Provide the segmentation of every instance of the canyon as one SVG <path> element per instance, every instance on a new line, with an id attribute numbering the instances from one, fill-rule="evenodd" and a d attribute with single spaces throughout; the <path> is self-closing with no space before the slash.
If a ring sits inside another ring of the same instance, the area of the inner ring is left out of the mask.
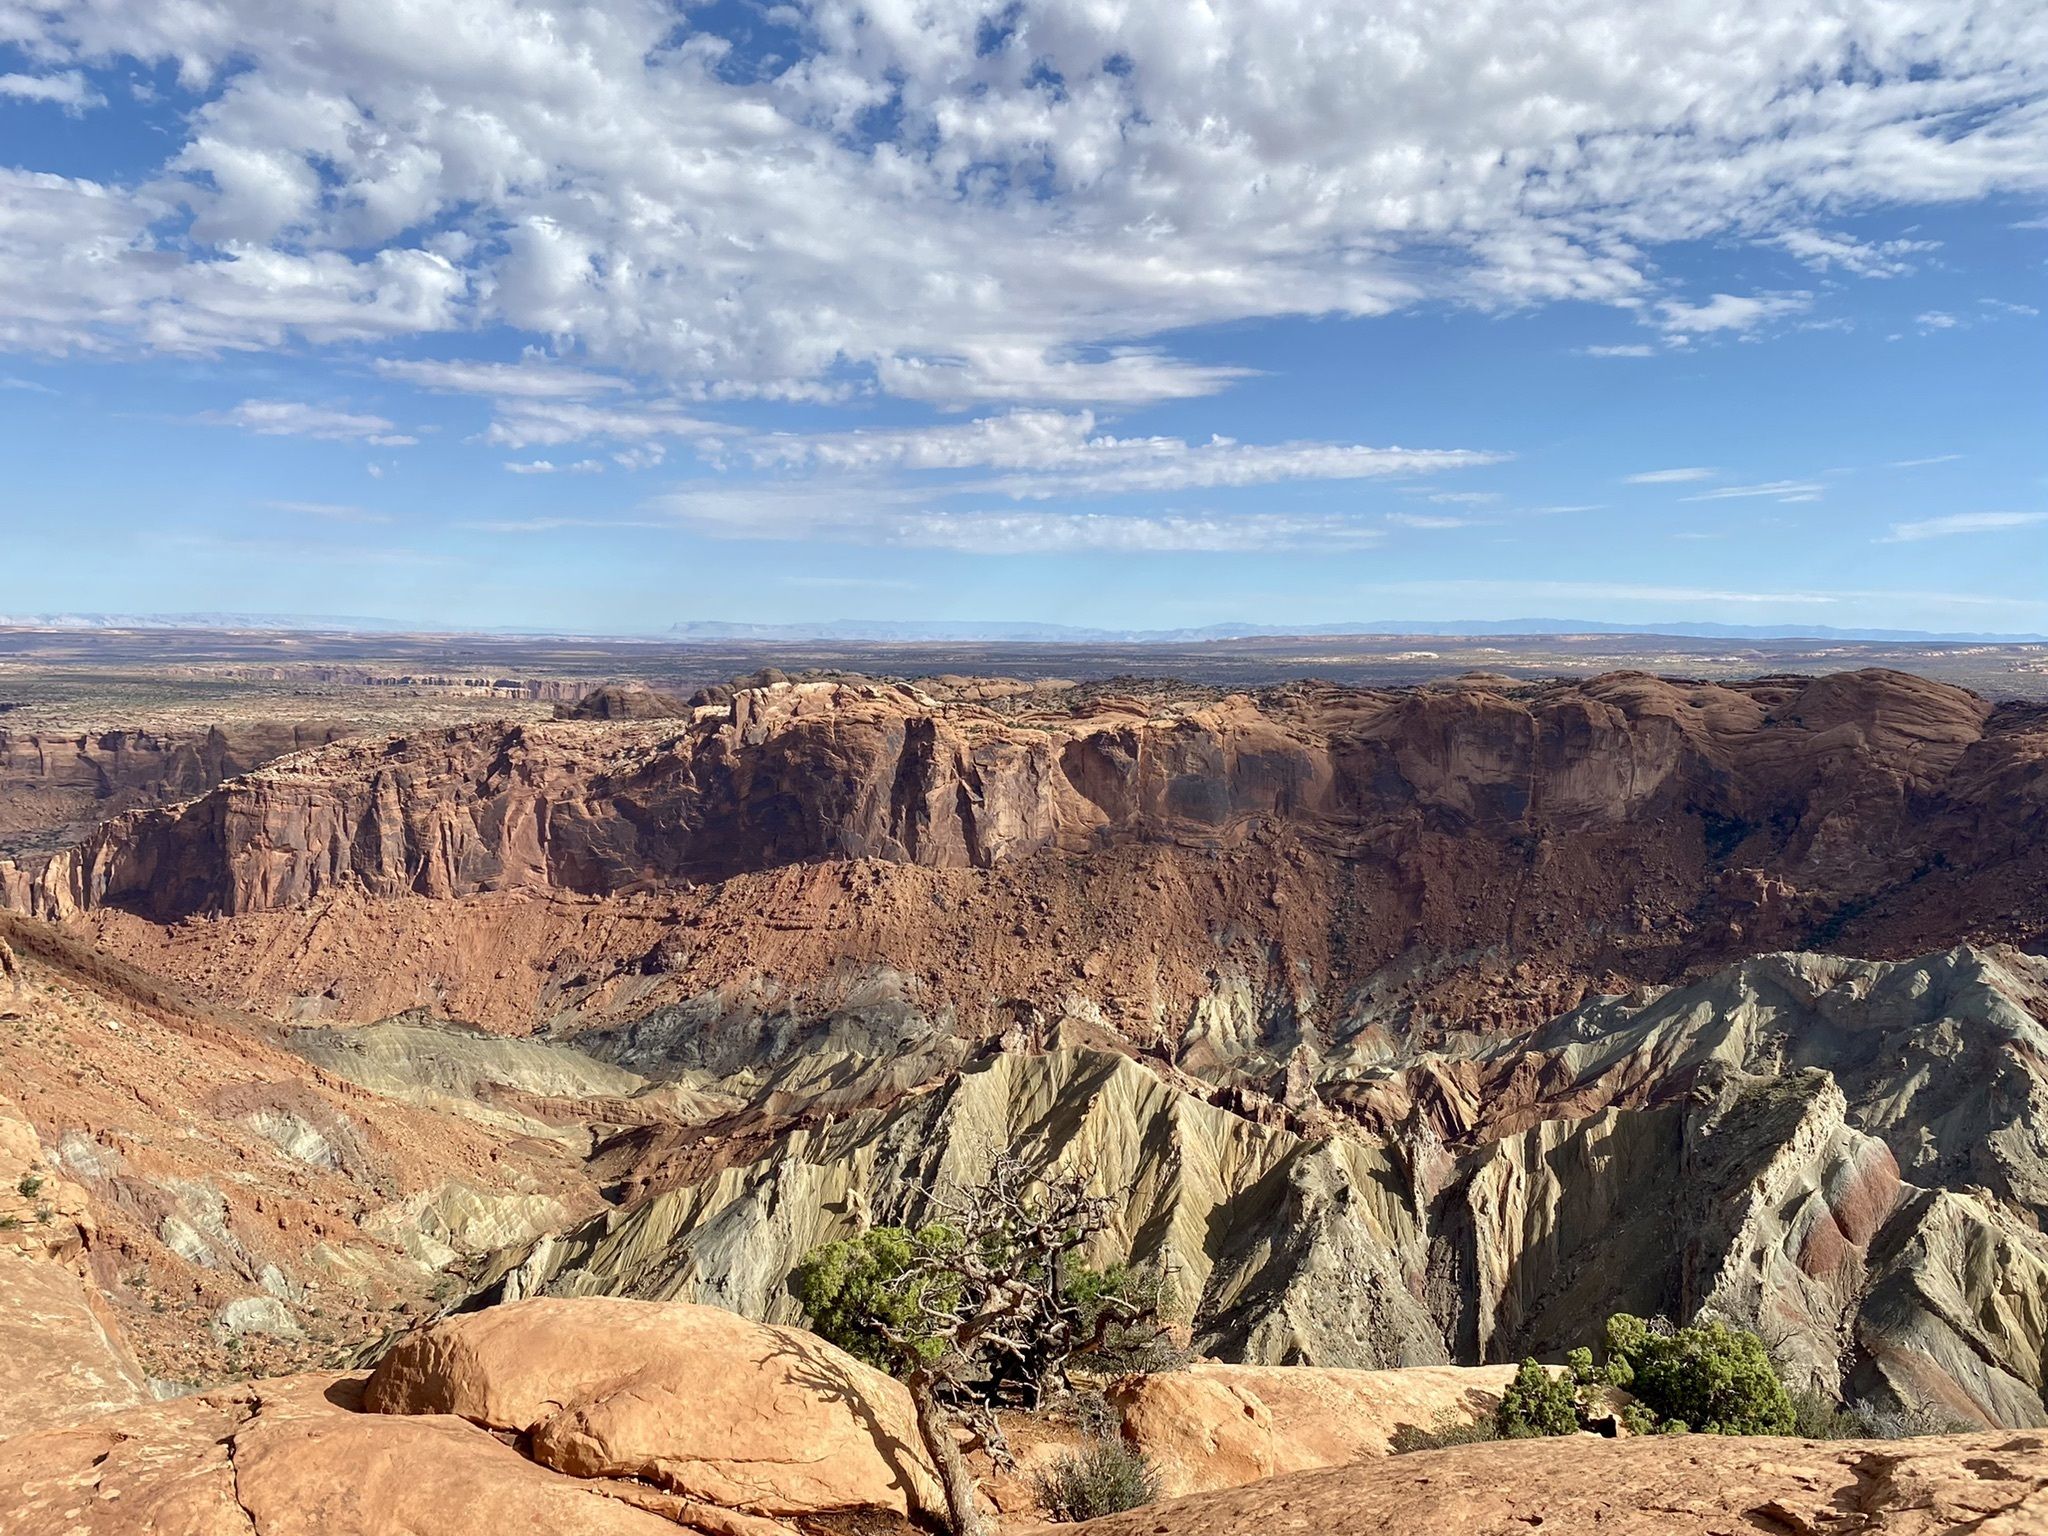
<path id="1" fill-rule="evenodd" d="M 802 1324 L 785 1279 L 810 1247 L 881 1222 L 915 1222 L 1004 1150 L 1043 1170 L 1086 1169 L 1116 1201 L 1093 1255 L 1170 1275 L 1189 1349 L 1247 1370 L 1428 1373 L 1562 1355 L 1614 1313 L 1720 1317 L 1759 1332 L 1793 1386 L 1995 1434 L 2048 1423 L 2048 959 L 2048 711 L 1894 671 L 1707 681 L 1622 673 L 1569 682 L 1470 674 L 1415 688 L 1297 682 L 1248 692 L 1173 682 L 755 675 L 682 695 L 618 688 L 546 719 L 469 720 L 384 734 L 298 725 L 246 740 L 12 748 L 7 770 L 67 800 L 0 859 L 1 1149 L 35 1253 L 0 1254 L 0 1282 L 62 1326 L 23 1346 L 70 1359 L 39 1418 L 54 1433 L 93 1408 L 134 1413 L 152 1392 L 197 1389 L 229 1434 L 356 1435 L 306 1418 L 304 1389 L 236 1386 L 366 1367 L 416 1330 L 555 1305 L 715 1307 L 778 1328 Z"/>

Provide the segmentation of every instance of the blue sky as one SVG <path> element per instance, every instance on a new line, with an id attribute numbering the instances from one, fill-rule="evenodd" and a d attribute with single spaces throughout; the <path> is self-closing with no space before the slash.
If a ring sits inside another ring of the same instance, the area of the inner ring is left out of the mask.
<path id="1" fill-rule="evenodd" d="M 1121 627 L 1525 617 L 2048 633 L 2048 425 L 2043 262 L 2048 223 L 2048 23 L 2033 5 L 1608 5 L 1443 5 L 1390 16 L 1273 1 L 1220 8 L 1083 4 L 540 7 L 509 0 L 363 0 L 325 16 L 242 0 L 163 6 L 0 0 L 0 613 L 243 611 L 648 633 L 682 620 L 1027 619 Z"/>

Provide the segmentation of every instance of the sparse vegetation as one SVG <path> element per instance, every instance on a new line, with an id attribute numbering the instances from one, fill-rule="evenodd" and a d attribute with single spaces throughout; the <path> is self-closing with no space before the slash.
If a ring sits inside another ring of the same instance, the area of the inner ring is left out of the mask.
<path id="1" fill-rule="evenodd" d="M 1503 1394 L 1496 1411 L 1494 1427 L 1498 1438 L 1513 1439 L 1572 1434 L 1579 1428 L 1578 1388 L 1569 1375 L 1554 1375 L 1531 1357 L 1523 1361 L 1515 1378 Z"/>
<path id="2" fill-rule="evenodd" d="M 41 1191 L 45 1182 L 44 1177 L 38 1172 L 32 1170 L 23 1174 L 17 1184 L 17 1192 L 25 1198 L 33 1198 Z"/>
<path id="3" fill-rule="evenodd" d="M 1734 1435 L 1786 1435 L 1794 1432 L 1795 1410 L 1759 1336 L 1712 1318 L 1666 1332 L 1628 1314 L 1617 1314 L 1607 1323 L 1605 1377 L 1610 1384 L 1627 1390 L 1655 1419 L 1659 1430 L 1678 1425 L 1701 1432 Z"/>
<path id="4" fill-rule="evenodd" d="M 1122 1265 L 1098 1272 L 1081 1262 L 1080 1252 L 1109 1222 L 1113 1202 L 1090 1192 L 1086 1176 L 1075 1172 L 1039 1178 L 1018 1157 L 998 1154 L 984 1183 L 973 1188 L 926 1192 L 942 1218 L 915 1230 L 886 1226 L 814 1249 L 793 1270 L 788 1284 L 816 1332 L 858 1358 L 900 1377 L 911 1391 L 921 1437 L 945 1487 L 954 1536 L 976 1536 L 981 1529 L 972 1482 L 954 1437 L 953 1421 L 964 1418 L 999 1459 L 1006 1455 L 991 1408 L 1007 1398 L 1035 1408 L 1051 1393 L 1067 1390 L 1067 1365 L 1077 1354 L 1115 1358 L 1141 1348 L 1155 1334 L 1166 1293 L 1164 1282 Z"/>
<path id="5" fill-rule="evenodd" d="M 1397 1454 L 1466 1444 L 1490 1442 L 1500 1438 L 1495 1418 L 1488 1416 L 1473 1418 L 1452 1410 L 1444 1410 L 1435 1417 L 1428 1428 L 1408 1425 L 1399 1426 L 1390 1438 L 1390 1450 Z"/>
<path id="6" fill-rule="evenodd" d="M 1101 1437 L 1092 1440 L 1083 1450 L 1061 1454 L 1050 1467 L 1034 1476 L 1034 1487 L 1040 1504 L 1052 1520 L 1066 1522 L 1087 1520 L 1149 1504 L 1159 1496 L 1159 1478 L 1147 1458 L 1118 1438 Z"/>
<path id="7" fill-rule="evenodd" d="M 1840 1404 L 1823 1394 L 1809 1389 L 1790 1394 L 1795 1416 L 1793 1434 L 1806 1439 L 1903 1439 L 1929 1435 L 1967 1432 L 1972 1426 L 1960 1419 L 1933 1408 L 1912 1409 L 1867 1403 Z"/>

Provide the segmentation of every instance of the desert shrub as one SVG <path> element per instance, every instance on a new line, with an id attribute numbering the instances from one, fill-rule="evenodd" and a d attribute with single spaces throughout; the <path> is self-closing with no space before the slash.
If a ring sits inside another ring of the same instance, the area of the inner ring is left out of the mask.
<path id="1" fill-rule="evenodd" d="M 1773 1367 L 1763 1342 L 1753 1333 L 1710 1319 L 1668 1333 L 1654 1330 L 1640 1318 L 1618 1313 L 1607 1324 L 1608 1380 L 1629 1390 L 1660 1424 L 1673 1420 L 1701 1432 L 1734 1435 L 1785 1435 L 1795 1432 L 1796 1408 Z"/>
<path id="2" fill-rule="evenodd" d="M 1435 1417 L 1427 1428 L 1410 1425 L 1400 1425 L 1390 1437 L 1390 1451 L 1398 1453 L 1444 1448 L 1450 1446 L 1493 1441 L 1500 1437 L 1494 1419 L 1487 1417 L 1472 1419 L 1453 1410 L 1444 1410 Z"/>
<path id="3" fill-rule="evenodd" d="M 1063 1522 L 1082 1521 L 1146 1505 L 1158 1498 L 1159 1478 L 1147 1458 L 1120 1439 L 1097 1438 L 1080 1451 L 1064 1453 L 1034 1477 L 1035 1492 L 1041 1505 L 1052 1520 Z"/>
<path id="4" fill-rule="evenodd" d="M 1531 1357 L 1523 1361 L 1515 1378 L 1504 1393 L 1494 1415 L 1497 1438 L 1512 1439 L 1574 1434 L 1578 1429 L 1577 1388 L 1569 1376 L 1554 1376 Z"/>
<path id="5" fill-rule="evenodd" d="M 932 1295 L 933 1289 L 953 1284 L 944 1273 L 911 1275 L 914 1260 L 924 1253 L 944 1253 L 959 1247 L 959 1235 L 943 1225 L 931 1224 L 914 1233 L 901 1227 L 875 1227 L 855 1237 L 822 1245 L 804 1256 L 789 1278 L 789 1291 L 804 1309 L 811 1330 L 868 1364 L 889 1371 L 900 1367 L 906 1355 L 921 1361 L 936 1358 L 943 1345 L 920 1311 L 926 1297 L 949 1305 L 955 1298 Z"/>

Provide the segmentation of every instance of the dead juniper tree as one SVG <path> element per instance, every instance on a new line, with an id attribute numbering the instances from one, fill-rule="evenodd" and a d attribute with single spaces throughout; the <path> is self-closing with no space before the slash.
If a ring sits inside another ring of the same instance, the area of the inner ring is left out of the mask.
<path id="1" fill-rule="evenodd" d="M 998 1153 L 981 1184 L 925 1191 L 934 1219 L 918 1229 L 883 1227 L 812 1250 L 791 1274 L 790 1287 L 817 1333 L 904 1381 L 913 1399 L 921 1441 L 940 1475 L 955 1536 L 981 1536 L 972 1480 L 958 1446 L 955 1424 L 969 1424 L 998 1460 L 1006 1455 L 992 1409 L 1013 1396 L 1027 1407 L 1068 1388 L 1067 1367 L 1073 1358 L 1127 1347 L 1159 1332 L 1164 1289 L 1158 1277 L 1120 1265 L 1098 1270 L 1085 1265 L 1078 1255 L 1111 1221 L 1116 1202 L 1091 1192 L 1085 1173 L 1034 1174 L 1020 1157 Z"/>

